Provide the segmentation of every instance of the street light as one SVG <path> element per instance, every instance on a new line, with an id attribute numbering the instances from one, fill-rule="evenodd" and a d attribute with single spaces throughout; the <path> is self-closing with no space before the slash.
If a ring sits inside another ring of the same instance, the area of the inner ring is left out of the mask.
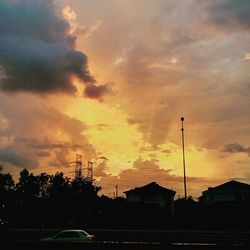
<path id="1" fill-rule="evenodd" d="M 185 161 L 185 155 L 184 140 L 184 128 L 183 124 L 184 120 L 184 117 L 181 117 L 181 124 L 182 140 L 182 147 L 183 163 L 184 179 L 184 188 L 185 196 L 185 200 L 187 200 L 187 196 L 186 183 L 186 176 Z"/>

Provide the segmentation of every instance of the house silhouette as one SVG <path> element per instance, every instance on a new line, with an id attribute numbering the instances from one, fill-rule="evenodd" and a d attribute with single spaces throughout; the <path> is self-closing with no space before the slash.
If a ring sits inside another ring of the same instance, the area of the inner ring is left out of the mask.
<path id="1" fill-rule="evenodd" d="M 171 214 L 175 213 L 174 212 L 174 197 L 176 193 L 175 191 L 161 186 L 155 182 L 152 182 L 144 186 L 138 187 L 135 188 L 124 192 L 126 196 L 127 201 L 130 202 L 139 202 L 147 204 L 156 204 L 163 208 L 168 208 Z"/>
<path id="2" fill-rule="evenodd" d="M 231 204 L 236 204 L 249 203 L 250 201 L 250 185 L 248 184 L 233 180 L 230 181 L 225 183 L 212 188 L 213 187 L 209 187 L 208 190 L 202 192 L 202 196 L 198 198 L 201 204 L 205 205 L 210 205 L 218 203 Z"/>

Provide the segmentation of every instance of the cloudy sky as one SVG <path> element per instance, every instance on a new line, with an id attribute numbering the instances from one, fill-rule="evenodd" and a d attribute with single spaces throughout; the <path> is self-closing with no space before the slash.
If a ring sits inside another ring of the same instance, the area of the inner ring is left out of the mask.
<path id="1" fill-rule="evenodd" d="M 191 0 L 55 0 L 0 0 L 0 164 L 4 166 L 3 172 L 10 172 L 16 179 L 21 169 L 26 168 L 35 173 L 47 172 L 53 174 L 58 171 L 63 171 L 71 178 L 74 167 L 67 162 L 74 161 L 76 153 L 82 153 L 85 166 L 88 160 L 94 161 L 94 171 L 95 183 L 102 186 L 102 193 L 112 195 L 117 184 L 121 193 L 128 189 L 155 181 L 164 186 L 177 191 L 177 196 L 184 196 L 181 142 L 180 117 L 185 116 L 185 135 L 187 186 L 188 194 L 197 197 L 207 188 L 234 179 L 250 184 L 250 0 L 209 0 L 205 1 Z"/>

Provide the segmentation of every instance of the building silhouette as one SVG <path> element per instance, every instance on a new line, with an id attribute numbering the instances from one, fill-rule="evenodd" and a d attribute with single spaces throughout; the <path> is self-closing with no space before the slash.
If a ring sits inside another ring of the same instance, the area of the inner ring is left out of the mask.
<path id="1" fill-rule="evenodd" d="M 240 182 L 233 180 L 230 181 L 225 183 L 217 186 L 215 187 L 209 187 L 208 190 L 202 192 L 202 196 L 200 197 L 199 198 L 200 203 L 204 205 L 209 205 L 221 203 L 228 204 L 238 204 L 249 203 L 250 201 L 250 185 L 245 183 Z"/>
<path id="2" fill-rule="evenodd" d="M 138 202 L 148 204 L 154 204 L 158 205 L 162 208 L 168 208 L 169 211 L 172 215 L 174 212 L 174 197 L 176 193 L 175 191 L 161 186 L 155 182 L 153 182 L 144 186 L 135 188 L 124 192 L 126 196 L 127 201 L 130 202 Z"/>

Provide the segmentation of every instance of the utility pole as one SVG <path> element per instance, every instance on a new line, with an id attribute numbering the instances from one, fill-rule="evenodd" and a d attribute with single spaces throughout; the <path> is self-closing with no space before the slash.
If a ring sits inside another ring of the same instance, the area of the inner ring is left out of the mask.
<path id="1" fill-rule="evenodd" d="M 184 120 L 184 117 L 181 117 L 181 124 L 182 140 L 182 149 L 183 163 L 184 179 L 184 188 L 185 196 L 185 200 L 187 200 L 187 196 L 186 181 L 186 173 L 185 158 L 185 154 L 184 139 L 184 128 L 183 124 Z"/>
<path id="2" fill-rule="evenodd" d="M 116 192 L 115 190 L 115 197 L 117 200 L 118 196 L 118 185 L 116 185 L 115 188 Z"/>

